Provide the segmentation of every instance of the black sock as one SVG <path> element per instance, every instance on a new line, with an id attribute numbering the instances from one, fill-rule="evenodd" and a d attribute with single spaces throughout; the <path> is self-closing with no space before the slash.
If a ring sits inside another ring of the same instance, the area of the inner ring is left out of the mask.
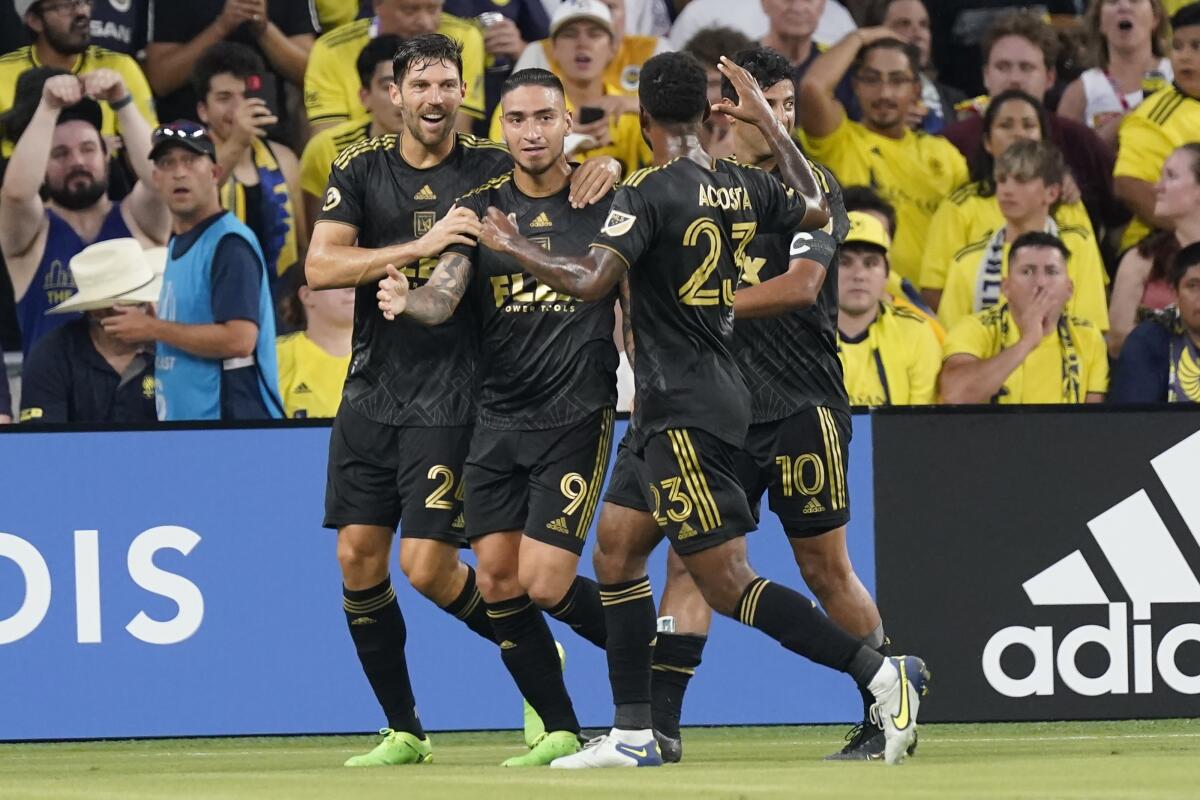
<path id="1" fill-rule="evenodd" d="M 652 728 L 651 704 L 651 666 L 656 627 L 656 616 L 653 595 L 648 577 L 643 577 L 632 581 L 600 586 L 600 595 L 604 610 L 608 634 L 606 647 L 610 679 L 616 711 L 616 728 L 637 730 Z"/>
<path id="2" fill-rule="evenodd" d="M 406 627 L 389 577 L 377 586 L 364 590 L 343 589 L 346 618 L 362 667 L 385 714 L 389 727 L 397 731 L 404 731 L 423 739 L 424 731 L 417 715 L 405 655 Z"/>
<path id="3" fill-rule="evenodd" d="M 553 637 L 541 610 L 525 594 L 512 599 L 487 604 L 487 614 L 500 645 L 502 659 L 521 693 L 543 720 L 547 732 L 568 730 L 579 734 L 580 728 L 563 680 L 561 664 Z"/>
<path id="4" fill-rule="evenodd" d="M 582 637 L 603 650 L 606 646 L 607 635 L 603 607 L 601 603 L 599 587 L 595 581 L 578 575 L 560 602 L 546 612 L 566 624 Z"/>
<path id="5" fill-rule="evenodd" d="M 655 730 L 672 738 L 679 738 L 679 727 L 684 696 L 689 682 L 700 663 L 707 637 L 698 635 L 659 633 L 653 650 L 652 681 L 652 711 Z"/>
<path id="6" fill-rule="evenodd" d="M 778 641 L 782 646 L 817 663 L 850 674 L 860 686 L 866 684 L 882 662 L 882 656 L 866 647 L 835 624 L 808 599 L 790 589 L 760 577 L 752 581 L 744 592 L 738 606 L 738 618 L 742 623 L 755 627 Z M 863 678 L 871 663 L 876 669 Z"/>
<path id="7" fill-rule="evenodd" d="M 491 642 L 496 642 L 495 633 L 491 623 L 488 619 L 486 606 L 476 586 L 476 578 L 474 569 L 466 564 L 468 572 L 467 578 L 463 588 L 458 597 L 442 609 L 464 622 L 469 629 Z"/>

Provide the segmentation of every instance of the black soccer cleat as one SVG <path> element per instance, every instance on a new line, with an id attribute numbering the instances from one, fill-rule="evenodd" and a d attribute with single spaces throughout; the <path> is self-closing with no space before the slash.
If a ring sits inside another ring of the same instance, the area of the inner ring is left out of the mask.
<path id="1" fill-rule="evenodd" d="M 847 744 L 838 752 L 825 756 L 823 760 L 840 761 L 868 761 L 883 760 L 886 741 L 886 737 L 881 729 L 875 727 L 873 723 L 868 722 L 857 725 L 848 732 L 846 736 Z M 918 737 L 914 736 L 913 741 L 907 749 L 907 756 L 913 756 L 918 745 Z"/>
<path id="2" fill-rule="evenodd" d="M 657 742 L 661 758 L 664 763 L 677 763 L 681 761 L 682 757 L 682 743 L 681 738 L 674 738 L 664 735 L 655 729 L 654 736 Z"/>

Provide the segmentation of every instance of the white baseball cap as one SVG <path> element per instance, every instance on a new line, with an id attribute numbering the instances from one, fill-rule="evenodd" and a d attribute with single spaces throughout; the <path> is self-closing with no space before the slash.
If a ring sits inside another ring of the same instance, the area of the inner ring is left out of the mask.
<path id="1" fill-rule="evenodd" d="M 549 30 L 550 38 L 554 38 L 561 29 L 569 23 L 581 20 L 587 20 L 595 22 L 605 28 L 611 35 L 614 31 L 612 17 L 609 7 L 600 0 L 565 0 L 555 11 L 552 17 Z"/>
<path id="2" fill-rule="evenodd" d="M 23 19 L 28 10 L 39 0 L 14 0 L 14 5 L 17 16 Z"/>

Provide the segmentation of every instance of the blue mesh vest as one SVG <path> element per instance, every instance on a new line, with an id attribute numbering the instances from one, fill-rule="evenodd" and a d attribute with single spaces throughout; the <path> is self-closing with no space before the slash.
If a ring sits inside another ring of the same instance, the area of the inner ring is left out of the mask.
<path id="1" fill-rule="evenodd" d="M 221 384 L 223 370 L 254 364 L 257 368 L 259 388 L 264 405 L 274 418 L 283 418 L 282 405 L 278 393 L 278 375 L 276 358 L 274 312 L 264 264 L 258 306 L 259 320 L 255 356 L 251 359 L 218 360 L 200 357 L 161 342 L 157 343 L 155 380 L 158 418 L 164 421 L 221 419 Z M 252 231 L 228 212 L 208 228 L 182 257 L 176 259 L 170 249 L 158 309 L 159 318 L 182 324 L 198 325 L 215 323 L 212 307 L 212 261 L 218 244 L 225 235 L 234 234 L 248 242 L 263 265 L 262 252 Z"/>
<path id="2" fill-rule="evenodd" d="M 46 212 L 49 225 L 44 252 L 28 289 L 17 304 L 17 314 L 21 332 L 23 353 L 27 357 L 33 345 L 39 338 L 55 328 L 79 318 L 80 313 L 46 315 L 46 310 L 76 295 L 76 287 L 69 266 L 70 260 L 88 245 L 64 219 L 48 208 Z M 102 241 L 133 236 L 121 215 L 121 203 L 114 203 L 106 216 L 94 241 Z"/>

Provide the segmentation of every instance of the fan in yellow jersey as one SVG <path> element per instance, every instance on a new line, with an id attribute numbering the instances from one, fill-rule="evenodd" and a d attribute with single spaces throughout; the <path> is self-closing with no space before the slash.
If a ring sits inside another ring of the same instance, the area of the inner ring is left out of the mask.
<path id="1" fill-rule="evenodd" d="M 1011 267 L 1001 286 L 1008 301 L 962 319 L 947 335 L 939 391 L 944 402 L 954 404 L 1065 404 L 1101 402 L 1107 390 L 1108 362 L 1105 342 L 1098 328 L 1064 312 L 1073 288 L 1066 269 L 1067 249 L 1060 239 L 1044 232 L 1028 232 L 1012 244 Z"/>
<path id="2" fill-rule="evenodd" d="M 556 73 L 562 80 L 566 95 L 566 106 L 576 123 L 565 144 L 567 157 L 582 161 L 597 156 L 610 156 L 620 161 L 627 175 L 650 163 L 652 156 L 642 136 L 639 118 L 636 114 L 609 114 L 602 106 L 606 98 L 620 95 L 619 91 L 605 81 L 605 72 L 613 56 L 614 28 L 613 19 L 607 6 L 599 0 L 574 0 L 559 7 L 551 21 L 549 42 L 561 65 Z M 500 107 L 493 114 L 489 133 L 490 139 L 503 142 Z"/>
<path id="3" fill-rule="evenodd" d="M 906 122 L 920 101 L 919 55 L 913 46 L 900 42 L 889 28 L 858 29 L 816 59 L 800 83 L 799 116 L 809 153 L 832 170 L 843 185 L 871 185 L 895 207 L 899 218 L 890 264 L 901 277 L 916 282 L 920 268 L 922 243 L 932 215 L 943 198 L 968 180 L 967 164 L 959 151 L 944 138 L 911 131 Z M 834 91 L 850 68 L 854 67 L 852 86 L 864 114 L 861 123 L 848 120 L 843 105 L 834 98 Z"/>
<path id="4" fill-rule="evenodd" d="M 612 113 L 638 113 L 637 92 L 642 64 L 652 56 L 672 49 L 665 37 L 627 34 L 625 0 L 600 0 L 610 11 L 613 29 L 613 49 L 615 53 L 604 72 L 604 80 L 607 85 L 614 87 L 615 91 L 611 98 L 605 101 L 605 108 Z M 555 54 L 552 37 L 529 44 L 517 62 L 513 71 L 528 68 L 545 68 L 564 78 L 561 57 Z M 729 51 L 728 55 L 732 56 L 734 51 Z"/>
<path id="5" fill-rule="evenodd" d="M 838 302 L 838 348 L 844 371 L 844 380 L 851 404 L 868 406 L 932 404 L 936 399 L 937 378 L 941 365 L 941 345 L 929 320 L 921 315 L 887 302 L 886 293 L 889 272 L 888 253 L 891 242 L 882 222 L 872 215 L 862 212 L 850 212 L 850 231 L 839 251 Z"/>
<path id="6" fill-rule="evenodd" d="M 320 30 L 326 33 L 351 22 L 358 16 L 360 5 L 359 0 L 313 0 L 320 24 Z"/>
<path id="7" fill-rule="evenodd" d="M 1049 141 L 1048 120 L 1043 106 L 1036 98 L 1017 88 L 999 93 L 984 110 L 981 157 L 972 166 L 973 182 L 958 189 L 941 202 L 930 223 L 924 246 L 919 283 L 923 298 L 934 310 L 938 309 L 949 266 L 958 251 L 993 233 L 1006 222 L 995 195 L 994 156 L 1002 153 L 1014 142 L 1022 140 Z M 1085 206 L 1077 199 L 1078 190 L 1068 172 L 1062 198 L 1052 213 L 1060 228 L 1079 227 L 1091 232 L 1093 228 Z M 1073 203 L 1065 200 L 1073 194 Z"/>
<path id="8" fill-rule="evenodd" d="M 333 162 L 340 153 L 352 144 L 364 139 L 403 131 L 403 121 L 400 109 L 390 101 L 390 88 L 393 84 L 392 59 L 402 40 L 395 35 L 382 35 L 370 41 L 358 56 L 356 66 L 360 82 L 359 98 L 368 115 L 367 120 L 350 120 L 325 129 L 313 136 L 305 147 L 300 160 L 300 183 L 304 199 L 305 217 L 311 228 L 319 215 Z"/>
<path id="9" fill-rule="evenodd" d="M 470 133 L 474 120 L 483 118 L 485 105 L 484 90 L 484 49 L 482 35 L 474 23 L 442 12 L 443 0 L 374 0 L 375 17 L 351 22 L 318 38 L 309 55 L 304 82 L 305 105 L 309 121 L 316 131 L 347 120 L 367 121 L 368 115 L 358 98 L 360 82 L 356 67 L 357 57 L 370 40 L 384 34 L 395 34 L 406 40 L 427 33 L 443 33 L 463 46 L 463 79 L 467 92 L 456 125 L 457 130 Z"/>
<path id="10" fill-rule="evenodd" d="M 35 35 L 34 44 L 0 55 L 0 114 L 7 113 L 13 106 L 18 78 L 21 73 L 39 66 L 58 67 L 79 76 L 101 69 L 109 69 L 119 74 L 132 102 L 151 128 L 157 125 L 150 88 L 140 67 L 131 57 L 90 44 L 90 5 L 77 4 L 50 9 L 34 0 L 14 0 L 16 14 Z M 103 103 L 101 135 L 111 137 L 121 132 L 115 109 Z M 6 137 L 0 140 L 0 158 L 9 159 L 15 143 Z"/>
<path id="11" fill-rule="evenodd" d="M 1060 195 L 1066 168 L 1061 154 L 1052 144 L 1030 141 L 1017 141 L 997 158 L 995 168 L 996 197 L 1004 218 L 1004 225 L 956 253 L 947 270 L 946 284 L 938 310 L 939 321 L 949 330 L 964 316 L 987 309 L 1003 301 L 1000 283 L 1006 272 L 1008 247 L 1023 234 L 1036 231 L 1046 232 L 1061 239 L 1068 249 L 1067 272 L 1075 287 L 1066 309 L 1071 315 L 1088 321 L 1099 330 L 1107 330 L 1108 318 L 1104 268 L 1096 241 L 1089 231 L 1080 227 L 1060 227 L 1051 213 Z"/>
<path id="12" fill-rule="evenodd" d="M 1114 171 L 1114 187 L 1118 195 L 1137 217 L 1129 226 L 1122 240 L 1122 249 L 1131 247 L 1147 235 L 1152 227 L 1170 229 L 1169 223 L 1154 216 L 1155 186 L 1167 157 L 1178 147 L 1200 137 L 1200 1 L 1185 6 L 1172 17 L 1173 34 L 1171 60 L 1175 76 L 1175 85 L 1149 97 L 1126 117 L 1120 128 L 1118 157 Z"/>
<path id="13" fill-rule="evenodd" d="M 317 291 L 310 288 L 302 280 L 283 310 L 288 321 L 304 330 L 278 337 L 276 341 L 280 390 L 287 418 L 331 418 L 335 416 L 340 403 L 351 354 L 355 295 L 353 287 Z"/>

